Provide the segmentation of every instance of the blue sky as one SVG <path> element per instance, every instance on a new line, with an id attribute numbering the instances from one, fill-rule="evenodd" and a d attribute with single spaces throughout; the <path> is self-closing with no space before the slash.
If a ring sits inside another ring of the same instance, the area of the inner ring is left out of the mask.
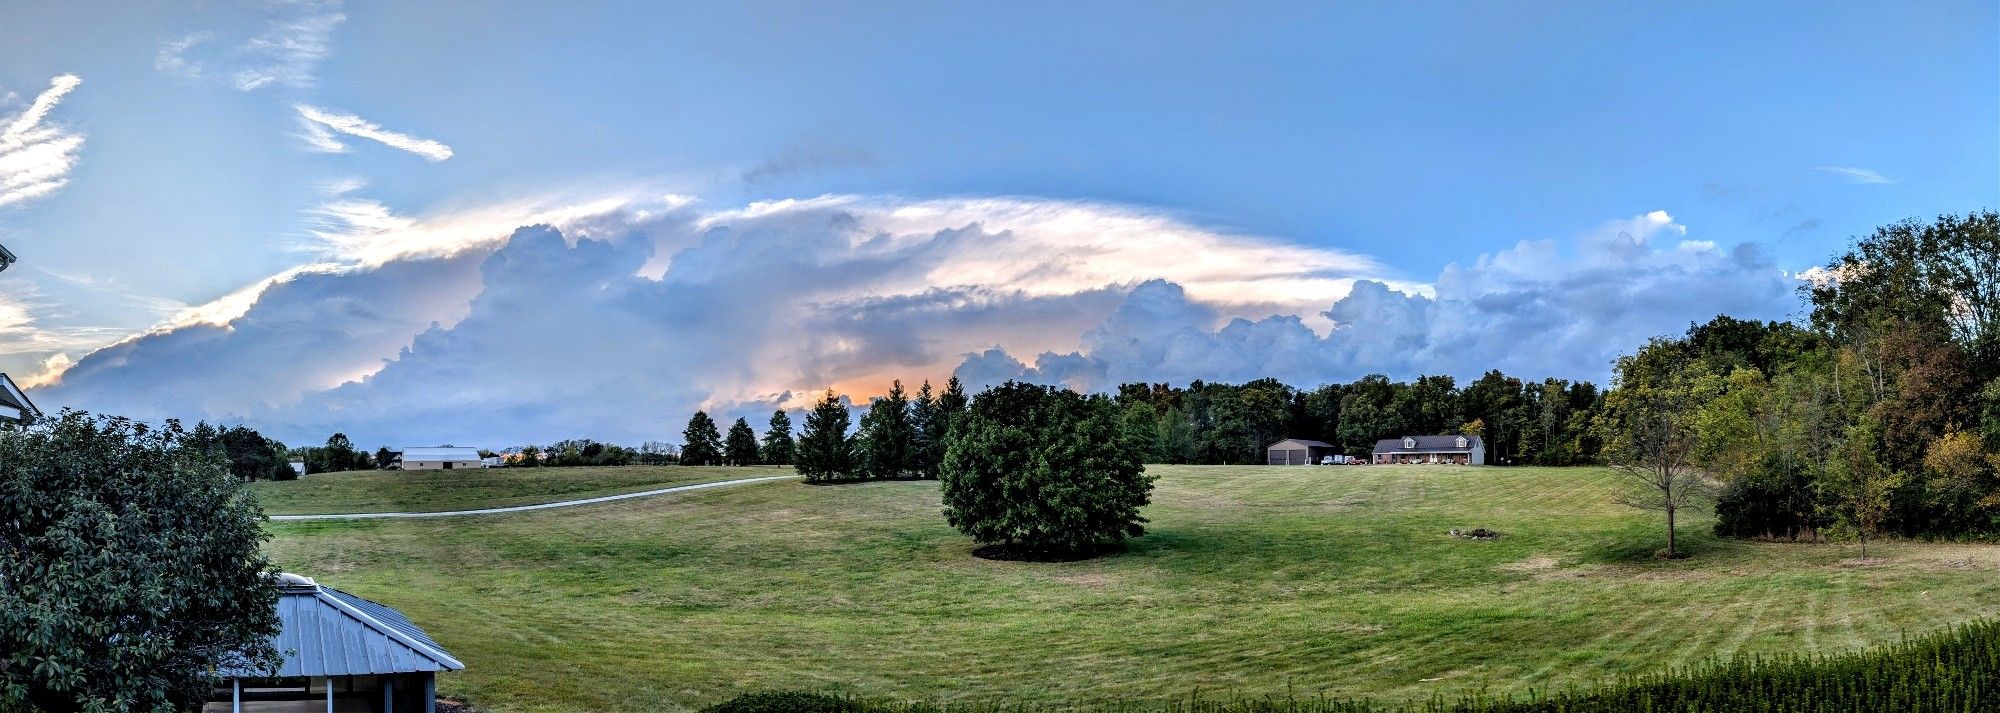
<path id="1" fill-rule="evenodd" d="M 1193 322 L 1156 325 L 1227 341 L 1227 319 L 1293 315 L 1320 341 L 1347 321 L 1324 315 L 1360 279 L 1449 303 L 1450 285 L 1494 285 L 1511 259 L 1586 275 L 1641 268 L 1600 262 L 1619 232 L 1638 236 L 1652 254 L 1643 270 L 1735 280 L 1799 273 L 1882 222 L 1990 207 L 2000 193 L 2000 12 L 1992 3 L 1382 4 L 1175 4 L 321 3 L 10 3 L 0 13 L 1 118 L 19 115 L 61 75 L 81 79 L 37 125 L 83 141 L 63 166 L 60 188 L 0 206 L 0 239 L 25 260 L 4 276 L 0 369 L 48 383 L 77 406 L 130 410 L 183 408 L 96 397 L 189 365 L 122 357 L 123 379 L 64 371 L 106 344 L 195 326 L 224 327 L 302 269 L 373 274 L 406 261 L 460 259 L 464 294 L 434 295 L 430 313 L 357 312 L 407 327 L 276 397 L 247 394 L 184 407 L 200 416 L 325 424 L 299 415 L 322 392 L 396 368 L 431 323 L 478 322 L 478 259 L 507 252 L 514 222 L 554 222 L 566 235 L 645 244 L 636 271 L 667 285 L 691 281 L 719 226 L 752 236 L 774 219 L 758 202 L 837 197 L 829 204 L 787 204 L 792 214 L 927 235 L 976 224 L 995 234 L 1014 229 L 1031 254 L 1068 255 L 1080 229 L 1121 236 L 1133 250 L 1109 268 L 1052 283 L 1025 269 L 986 279 L 956 256 L 909 285 L 859 284 L 810 304 L 877 304 L 956 287 L 1041 300 L 1075 298 L 995 327 L 944 306 L 939 339 L 882 355 L 880 369 L 828 370 L 826 352 L 774 356 L 786 339 L 770 338 L 743 357 L 783 368 L 751 369 L 726 388 L 661 397 L 657 407 L 761 408 L 831 384 L 862 392 L 891 373 L 938 378 L 966 355 L 1004 347 L 999 374 L 1051 378 L 1035 355 L 1091 357 L 1115 312 L 1132 316 L 1135 287 L 1157 277 L 1184 289 Z M 1648 317 L 1603 313 L 1606 344 L 1727 310 L 1785 316 L 1762 287 L 1732 305 L 1626 285 L 1617 298 Z M 1396 348 L 1429 360 L 1299 356 L 1318 367 L 1208 362 L 1167 373 L 1284 371 L 1299 379 L 1352 378 L 1351 370 L 1458 371 L 1476 368 L 1431 341 Z M 1148 260 L 1151 230 L 1181 231 L 1179 261 L 1215 266 L 1195 273 Z M 723 289 L 714 303 L 634 306 L 638 315 L 732 310 L 747 300 Z M 793 274 L 750 277 L 761 289 L 806 293 L 825 260 Z M 1315 268 L 1274 282 L 1256 266 L 1293 248 Z M 1546 365 L 1554 376 L 1603 379 L 1605 359 L 1594 351 L 1585 361 Z M 1161 373 L 1158 354 L 1074 379 Z M 305 117 L 374 125 L 413 153 Z M 673 323 L 665 336 L 729 340 L 715 325 Z M 838 348 L 871 354 L 881 339 L 857 335 Z M 376 286 L 339 304 L 359 304 L 405 288 Z M 613 419 L 606 411 L 561 426 L 583 430 Z M 222 359 L 189 345 L 174 352 L 197 363 Z M 524 416 L 505 425 L 524 438 L 539 426 Z M 1055 267 L 1111 258 L 1082 250 Z M 1044 221 L 1055 210 L 1083 210 L 1089 218 Z M 625 201 L 606 219 L 598 201 Z"/>

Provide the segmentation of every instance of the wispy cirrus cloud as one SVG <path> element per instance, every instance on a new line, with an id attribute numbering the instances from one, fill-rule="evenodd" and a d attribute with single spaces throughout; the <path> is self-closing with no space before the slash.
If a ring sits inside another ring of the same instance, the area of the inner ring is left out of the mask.
<path id="1" fill-rule="evenodd" d="M 276 86 L 300 88 L 312 86 L 318 66 L 330 55 L 334 30 L 346 19 L 339 0 L 269 0 L 261 5 L 268 16 L 256 34 L 237 42 L 215 42 L 217 35 L 209 31 L 194 32 L 162 40 L 155 58 L 155 67 L 166 73 L 193 78 L 225 77 L 230 86 L 245 92 Z M 211 75 L 211 67 L 221 68 L 221 73 Z"/>
<path id="2" fill-rule="evenodd" d="M 1814 168 L 1815 170 L 1832 174 L 1842 177 L 1851 183 L 1864 184 L 1890 184 L 1894 182 L 1874 170 L 1865 168 L 1848 166 L 1823 166 Z"/>
<path id="3" fill-rule="evenodd" d="M 83 81 L 75 75 L 65 74 L 52 78 L 50 87 L 39 95 L 27 108 L 0 127 L 0 207 L 21 203 L 50 194 L 66 185 L 69 174 L 76 164 L 84 139 L 80 133 L 45 123 L 49 113 Z"/>
<path id="4" fill-rule="evenodd" d="M 301 103 L 295 107 L 301 120 L 303 131 L 299 138 L 306 141 L 310 150 L 328 153 L 344 153 L 350 149 L 336 137 L 335 133 L 371 140 L 393 148 L 412 153 L 433 162 L 444 161 L 455 154 L 451 147 L 441 142 L 391 131 L 356 115 L 339 113 Z"/>

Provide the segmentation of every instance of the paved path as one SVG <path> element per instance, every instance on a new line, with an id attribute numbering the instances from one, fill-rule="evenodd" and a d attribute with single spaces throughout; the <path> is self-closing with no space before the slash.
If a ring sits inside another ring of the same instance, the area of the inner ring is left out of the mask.
<path id="1" fill-rule="evenodd" d="M 292 521 L 431 518 L 499 514 L 578 506 L 720 487 L 778 480 L 795 479 L 797 476 L 768 476 L 675 486 L 645 491 L 546 503 L 467 510 L 428 512 L 392 512 L 290 515 L 272 515 L 268 518 L 273 521 Z"/>

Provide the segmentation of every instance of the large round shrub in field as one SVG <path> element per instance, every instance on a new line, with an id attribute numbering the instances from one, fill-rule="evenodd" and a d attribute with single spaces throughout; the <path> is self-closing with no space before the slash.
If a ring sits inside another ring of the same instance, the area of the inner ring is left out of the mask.
<path id="1" fill-rule="evenodd" d="M 1109 399 L 1100 395 L 1085 396 L 1068 390 L 1010 382 L 977 395 L 955 430 L 939 471 L 947 522 L 981 543 L 998 546 L 987 550 L 992 556 L 1023 559 L 1066 559 L 1093 554 L 1144 532 L 1140 508 L 1148 503 L 1153 479 L 1144 472 L 1141 456 L 1118 427 L 1118 411 Z"/>

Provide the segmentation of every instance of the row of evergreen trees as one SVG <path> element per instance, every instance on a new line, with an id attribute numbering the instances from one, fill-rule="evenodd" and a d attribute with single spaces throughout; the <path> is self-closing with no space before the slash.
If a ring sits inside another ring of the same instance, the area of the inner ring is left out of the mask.
<path id="1" fill-rule="evenodd" d="M 724 434 L 706 411 L 696 411 L 684 430 L 679 462 L 686 465 L 794 465 L 810 482 L 881 479 L 935 479 L 954 423 L 967 409 L 968 399 L 959 380 L 953 376 L 939 392 L 926 380 L 912 399 L 898 379 L 887 395 L 872 400 L 855 430 L 847 400 L 829 389 L 807 414 L 803 431 L 794 436 L 792 419 L 783 409 L 775 410 L 761 439 L 745 419 L 739 417 Z"/>

